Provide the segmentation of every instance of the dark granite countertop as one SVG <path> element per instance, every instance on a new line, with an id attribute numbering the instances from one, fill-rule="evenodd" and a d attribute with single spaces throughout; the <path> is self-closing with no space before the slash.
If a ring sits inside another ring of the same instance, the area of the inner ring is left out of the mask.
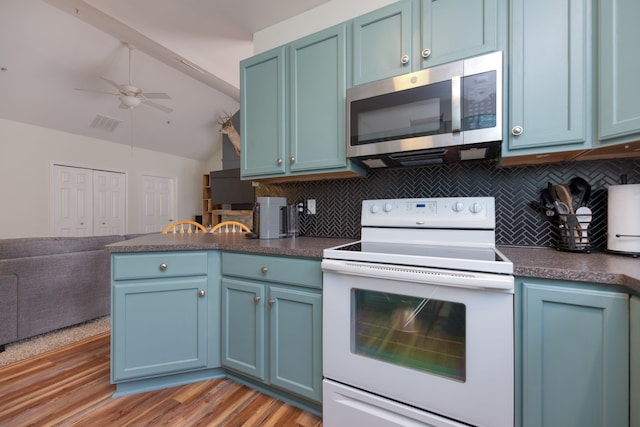
<path id="1" fill-rule="evenodd" d="M 150 234 L 105 246 L 106 250 L 113 253 L 128 252 L 182 251 L 187 250 L 213 250 L 234 251 L 259 254 L 306 257 L 321 259 L 323 254 L 323 249 L 355 241 L 351 239 L 302 237 L 263 240 L 259 239 L 247 239 L 243 233 L 216 233 L 212 234 Z"/>
<path id="2" fill-rule="evenodd" d="M 500 246 L 499 249 L 513 262 L 515 276 L 597 283 L 625 287 L 631 291 L 640 294 L 640 259 L 628 256 L 594 252 L 589 254 L 564 252 L 549 248 Z M 245 238 L 243 234 L 151 234 L 105 246 L 106 250 L 113 253 L 198 250 L 218 250 L 244 252 L 258 254 L 322 258 L 323 249 L 351 242 L 355 239 L 304 237 L 262 240 Z"/>
<path id="3" fill-rule="evenodd" d="M 609 254 L 601 252 L 585 253 L 576 253 L 559 251 L 553 248 L 522 247 L 500 246 L 499 250 L 514 263 L 514 276 L 586 282 L 623 286 L 635 293 L 640 293 L 640 258 L 634 258 L 630 256 Z"/>

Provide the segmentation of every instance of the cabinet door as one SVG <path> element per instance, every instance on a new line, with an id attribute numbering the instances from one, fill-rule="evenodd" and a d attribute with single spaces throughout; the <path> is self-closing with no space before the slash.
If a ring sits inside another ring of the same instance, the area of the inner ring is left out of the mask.
<path id="1" fill-rule="evenodd" d="M 143 280 L 134 282 L 125 282 L 113 285 L 112 312 L 113 325 L 112 338 L 112 381 L 154 376 L 205 367 L 207 363 L 207 296 L 199 293 L 207 289 L 207 277 L 183 278 L 172 279 Z"/>
<path id="2" fill-rule="evenodd" d="M 523 426 L 627 426 L 629 421 L 629 382 L 628 378 L 629 354 L 628 340 L 629 328 L 629 308 L 628 295 L 616 293 L 541 284 L 525 280 L 522 286 L 522 364 Z"/>
<path id="3" fill-rule="evenodd" d="M 640 402 L 640 297 L 635 296 L 631 298 L 630 307 L 630 396 L 630 402 L 632 402 L 630 409 L 630 426 L 640 426 L 640 407 L 637 402 Z"/>
<path id="4" fill-rule="evenodd" d="M 285 164 L 286 130 L 285 126 L 286 114 L 286 88 L 285 69 L 286 51 L 284 47 L 269 51 L 242 61 L 240 67 L 241 103 L 241 176 L 270 175 L 285 174 Z"/>
<path id="5" fill-rule="evenodd" d="M 289 167 L 291 172 L 342 167 L 346 166 L 345 128 L 346 54 L 346 25 L 340 25 L 294 42 L 290 46 L 290 134 Z"/>
<path id="6" fill-rule="evenodd" d="M 415 60 L 420 62 L 419 68 L 427 68 L 497 50 L 498 23 L 497 16 L 497 6 L 498 0 L 453 0 L 443 1 L 421 0 L 421 43 L 414 55 Z"/>
<path id="7" fill-rule="evenodd" d="M 503 153 L 506 157 L 546 152 L 577 150 L 589 147 L 590 135 L 586 124 L 590 123 L 591 107 L 590 89 L 591 85 L 591 0 L 513 0 L 511 12 L 510 93 L 510 128 Z"/>
<path id="8" fill-rule="evenodd" d="M 411 12 L 412 8 L 410 0 L 404 0 L 353 19 L 353 84 L 356 85 L 409 72 L 411 68 L 410 57 L 412 53 L 411 43 L 412 37 Z"/>
<path id="9" fill-rule="evenodd" d="M 322 396 L 322 363 L 321 359 L 322 349 L 321 328 L 322 314 L 321 293 L 315 292 L 301 291 L 287 288 L 272 286 L 270 290 L 269 307 L 270 323 L 270 380 L 271 384 L 320 403 Z"/>
<path id="10" fill-rule="evenodd" d="M 222 365 L 232 369 L 252 376 L 264 381 L 266 377 L 265 372 L 265 311 L 264 307 L 265 301 L 265 287 L 259 284 L 231 279 L 222 278 Z"/>
<path id="11" fill-rule="evenodd" d="M 599 137 L 603 140 L 608 140 L 615 137 L 635 135 L 634 140 L 639 138 L 636 134 L 640 133 L 640 86 L 638 82 L 638 68 L 639 64 L 637 43 L 640 38 L 640 27 L 637 22 L 640 15 L 640 2 L 636 0 L 601 0 L 599 4 L 599 111 Z"/>

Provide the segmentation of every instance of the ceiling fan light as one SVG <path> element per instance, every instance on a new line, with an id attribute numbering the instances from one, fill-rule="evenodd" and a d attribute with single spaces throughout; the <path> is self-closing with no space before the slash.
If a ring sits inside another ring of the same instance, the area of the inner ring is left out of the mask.
<path id="1" fill-rule="evenodd" d="M 142 100 L 141 99 L 134 96 L 124 95 L 123 95 L 119 97 L 119 98 L 121 102 L 130 108 L 134 108 L 140 105 Z"/>

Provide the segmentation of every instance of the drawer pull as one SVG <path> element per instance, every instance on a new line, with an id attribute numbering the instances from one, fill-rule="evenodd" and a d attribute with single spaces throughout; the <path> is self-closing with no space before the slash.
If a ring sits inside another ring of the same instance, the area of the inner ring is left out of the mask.
<path id="1" fill-rule="evenodd" d="M 253 299 L 255 304 L 258 304 L 261 298 L 259 297 L 261 296 L 255 295 Z"/>
<path id="2" fill-rule="evenodd" d="M 162 271 L 166 271 L 167 269 L 167 264 L 163 263 L 162 262 L 159 266 L 159 270 Z"/>
<path id="3" fill-rule="evenodd" d="M 207 293 L 203 290 L 199 290 L 198 292 L 198 296 L 200 297 L 204 297 L 206 294 Z"/>
<path id="4" fill-rule="evenodd" d="M 269 299 L 268 302 L 269 307 L 272 307 L 274 305 L 275 301 L 274 299 Z"/>
<path id="5" fill-rule="evenodd" d="M 268 272 L 268 268 L 266 267 L 262 267 L 260 271 L 261 271 L 262 274 L 266 274 Z"/>

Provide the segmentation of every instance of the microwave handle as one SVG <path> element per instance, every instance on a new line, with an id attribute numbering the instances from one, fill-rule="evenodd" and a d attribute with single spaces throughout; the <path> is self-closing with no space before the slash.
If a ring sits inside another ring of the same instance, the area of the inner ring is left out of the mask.
<path id="1" fill-rule="evenodd" d="M 451 104 L 452 111 L 451 116 L 451 130 L 453 133 L 461 131 L 461 117 L 462 113 L 461 108 L 461 76 L 455 76 L 451 78 L 451 87 L 452 91 Z"/>

